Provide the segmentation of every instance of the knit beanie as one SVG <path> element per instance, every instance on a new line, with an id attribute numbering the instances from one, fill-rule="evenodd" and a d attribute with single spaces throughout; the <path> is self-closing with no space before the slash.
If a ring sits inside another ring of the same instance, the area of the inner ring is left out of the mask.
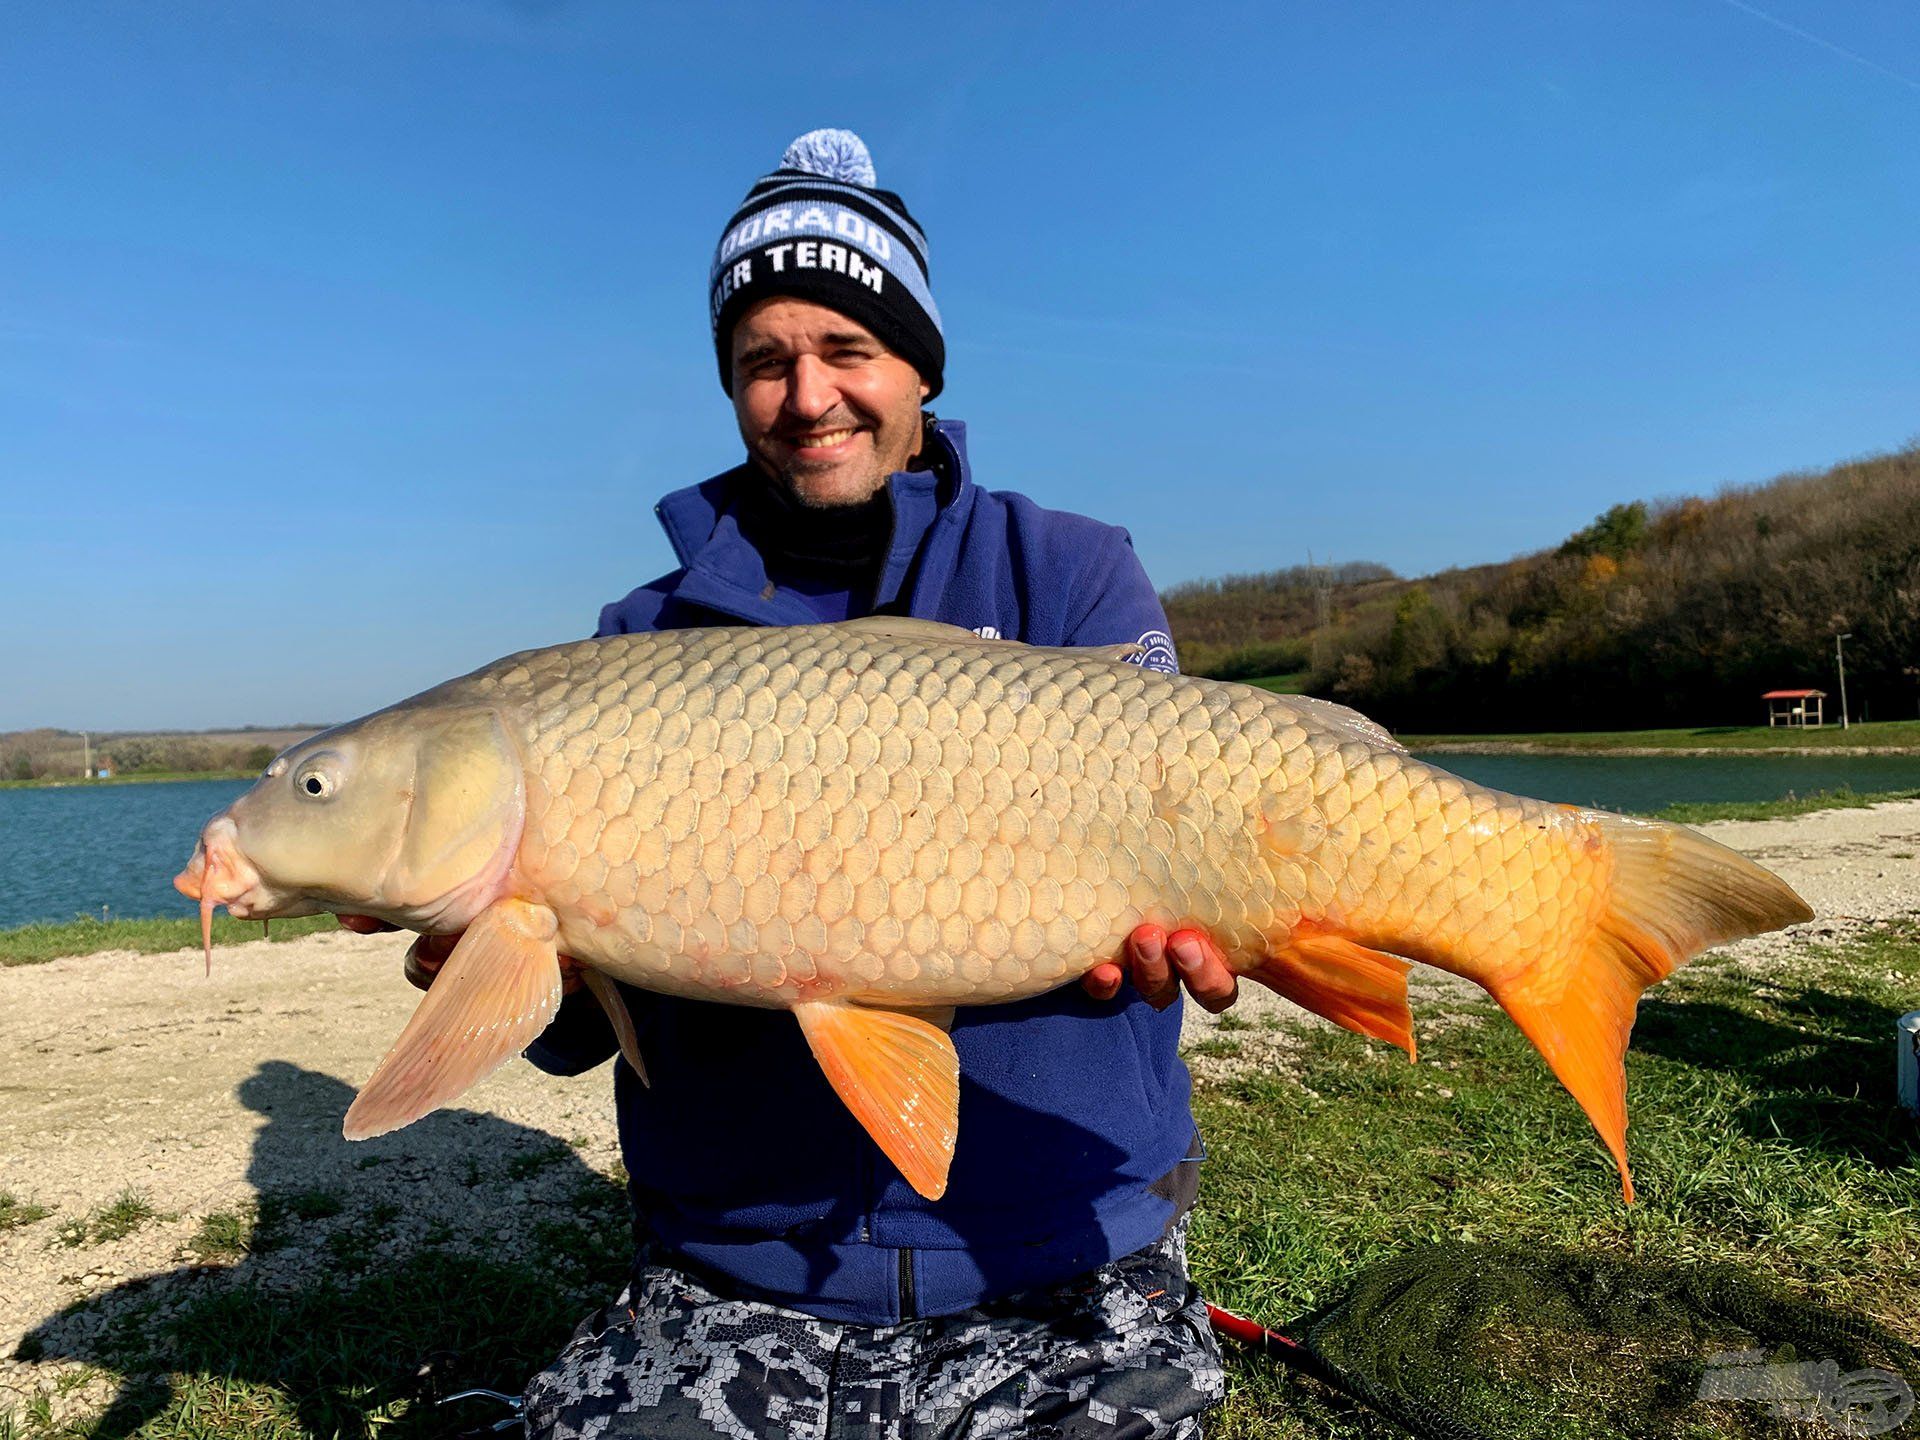
<path id="1" fill-rule="evenodd" d="M 913 366 L 935 396 L 942 388 L 945 353 L 939 313 L 930 292 L 926 238 L 897 194 L 880 188 L 865 142 L 848 130 L 819 129 L 800 136 L 785 150 L 778 168 L 754 184 L 729 222 L 716 249 L 710 276 L 710 308 L 722 387 L 732 396 L 731 335 L 738 318 L 753 304 L 771 296 L 789 296 L 820 304 L 852 318 Z"/>

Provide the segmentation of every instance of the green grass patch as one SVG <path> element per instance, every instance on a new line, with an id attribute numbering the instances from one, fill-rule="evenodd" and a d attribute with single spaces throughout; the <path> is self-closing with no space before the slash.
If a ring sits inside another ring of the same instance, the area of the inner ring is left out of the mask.
<path id="1" fill-rule="evenodd" d="M 1311 672 L 1303 670 L 1295 672 L 1264 676 L 1245 680 L 1244 683 L 1273 693 L 1287 695 L 1303 694 Z"/>
<path id="2" fill-rule="evenodd" d="M 0 1232 L 36 1223 L 54 1213 L 48 1208 L 23 1199 L 7 1191 L 0 1191 Z"/>
<path id="3" fill-rule="evenodd" d="M 159 1213 L 149 1199 L 139 1191 L 130 1188 L 123 1191 L 113 1200 L 93 1213 L 89 1218 L 91 1237 L 95 1243 L 109 1242 L 123 1238 L 158 1217 Z"/>
<path id="4" fill-rule="evenodd" d="M 55 1232 L 54 1242 L 69 1249 L 112 1242 L 124 1238 L 153 1220 L 164 1218 L 144 1193 L 128 1187 L 119 1193 L 114 1199 L 83 1217 L 70 1219 L 62 1223 Z"/>
<path id="5" fill-rule="evenodd" d="M 188 1252 L 202 1262 L 235 1260 L 252 1250 L 256 1215 L 248 1212 L 225 1211 L 212 1213 L 204 1217 L 195 1234 L 187 1243 Z"/>
<path id="6" fill-rule="evenodd" d="M 200 948 L 201 940 L 198 918 L 184 917 L 140 920 L 98 920 L 83 918 L 60 924 L 33 924 L 0 931 L 0 967 L 47 962 L 54 959 L 124 949 L 148 954 Z M 278 942 L 338 928 L 338 921 L 330 914 L 272 921 L 266 937 Z M 215 947 L 262 939 L 261 922 L 236 920 L 222 915 L 212 922 Z"/>
<path id="7" fill-rule="evenodd" d="M 1185 1053 L 1191 1057 L 1228 1059 L 1237 1058 L 1241 1052 L 1241 1047 L 1238 1041 L 1228 1038 L 1217 1037 L 1197 1042 L 1185 1048 Z"/>
<path id="8" fill-rule="evenodd" d="M 1553 750 L 1590 751 L 1649 748 L 1698 749 L 1809 749 L 1865 747 L 1920 750 L 1920 720 L 1856 723 L 1845 729 L 1836 724 L 1819 727 L 1726 726 L 1603 732 L 1569 732 L 1403 735 L 1397 737 L 1412 750 L 1437 750 L 1452 746 L 1509 745 Z"/>
<path id="9" fill-rule="evenodd" d="M 1296 1079 L 1257 1073 L 1197 1090 L 1195 1103 L 1211 1156 L 1191 1237 L 1197 1277 L 1212 1299 L 1238 1312 L 1284 1323 L 1322 1304 L 1360 1271 L 1417 1245 L 1460 1241 L 1571 1249 L 1654 1264 L 1723 1264 L 1867 1314 L 1911 1340 L 1918 1336 L 1910 1298 L 1920 1279 L 1920 1139 L 1892 1095 L 1892 1023 L 1920 988 L 1920 928 L 1891 925 L 1862 941 L 1779 966 L 1763 978 L 1712 957 L 1676 975 L 1643 1000 L 1627 1066 L 1637 1204 L 1622 1205 L 1613 1166 L 1588 1123 L 1517 1030 L 1491 1006 L 1424 1045 L 1422 1064 L 1339 1031 L 1301 1030 Z M 1357 1417 L 1349 1403 L 1258 1361 L 1234 1360 L 1235 1391 L 1217 1435 L 1265 1440 L 1395 1433 Z M 1540 1402 L 1489 1433 L 1518 1436 L 1638 1433 L 1584 1430 Z"/>
<path id="10" fill-rule="evenodd" d="M 1651 818 L 1691 825 L 1723 820 L 1757 820 L 1789 817 L 1830 810 L 1865 808 L 1882 803 L 1920 798 L 1920 790 L 1877 792 L 1856 792 L 1845 786 L 1835 789 L 1762 801 L 1688 802 L 1675 803 L 1653 813 Z"/>

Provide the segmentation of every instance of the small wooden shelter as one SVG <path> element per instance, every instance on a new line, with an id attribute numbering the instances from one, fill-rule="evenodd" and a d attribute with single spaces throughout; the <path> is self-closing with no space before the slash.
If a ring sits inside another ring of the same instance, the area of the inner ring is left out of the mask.
<path id="1" fill-rule="evenodd" d="M 1823 704 L 1825 692 L 1814 689 L 1783 689 L 1764 693 L 1762 697 L 1768 704 L 1768 726 L 1819 726 L 1823 724 Z"/>

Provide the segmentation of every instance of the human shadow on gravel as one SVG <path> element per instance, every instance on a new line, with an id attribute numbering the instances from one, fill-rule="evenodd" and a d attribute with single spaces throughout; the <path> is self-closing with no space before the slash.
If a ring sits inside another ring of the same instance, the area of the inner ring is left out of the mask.
<path id="1" fill-rule="evenodd" d="M 633 1236 L 623 1189 L 554 1136 L 471 1111 L 441 1110 L 394 1134 L 349 1145 L 339 1132 L 354 1089 L 331 1075 L 270 1061 L 238 1087 L 242 1103 L 265 1116 L 247 1172 L 259 1196 L 249 1233 L 236 1215 L 215 1234 L 212 1216 L 200 1239 L 216 1255 L 95 1295 L 41 1322 L 21 1343 L 19 1358 L 79 1360 L 125 1378 L 113 1402 L 85 1428 L 97 1440 L 122 1440 L 153 1420 L 190 1413 L 197 1432 L 252 1431 L 278 1420 L 308 1434 L 405 1440 L 456 1435 L 502 1415 L 481 1401 L 436 1409 L 437 1397 L 478 1386 L 514 1394 L 558 1353 L 579 1321 L 617 1292 L 633 1260 Z M 1040 1151 L 1085 1170 L 1110 1173 L 1123 1156 L 1115 1147 L 1064 1120 L 1040 1116 Z M 1034 1201 L 1034 1188 L 1002 1169 L 972 1222 L 1002 1236 Z M 969 1082 L 962 1109 L 978 1136 L 995 1134 L 1012 1102 Z M 1003 1291 L 1031 1283 L 1021 1255 L 1002 1255 L 1008 1273 L 983 1265 L 985 1283 Z M 1098 1245 L 1097 1217 L 1075 1213 L 1055 1221 Z M 245 1244 L 237 1265 L 216 1253 L 222 1238 Z M 832 1274 L 809 1274 L 803 1283 L 828 1291 Z"/>
<path id="2" fill-rule="evenodd" d="M 126 1377 L 115 1399 L 86 1428 L 102 1440 L 120 1440 L 176 1406 L 192 1406 L 198 1432 L 252 1430 L 274 1415 L 314 1435 L 444 1436 L 499 1417 L 482 1401 L 438 1409 L 426 1400 L 474 1385 L 514 1392 L 561 1348 L 578 1319 L 617 1287 L 632 1257 L 632 1239 L 622 1190 L 552 1135 L 471 1111 L 442 1110 L 395 1134 L 349 1145 L 339 1131 L 354 1088 L 331 1076 L 284 1062 L 268 1062 L 238 1088 L 242 1103 L 265 1116 L 247 1171 L 259 1197 L 254 1214 L 211 1218 L 194 1243 L 201 1253 L 171 1273 L 127 1282 L 46 1318 L 22 1340 L 19 1358 L 77 1360 Z M 221 1263 L 242 1246 L 239 1263 Z"/>

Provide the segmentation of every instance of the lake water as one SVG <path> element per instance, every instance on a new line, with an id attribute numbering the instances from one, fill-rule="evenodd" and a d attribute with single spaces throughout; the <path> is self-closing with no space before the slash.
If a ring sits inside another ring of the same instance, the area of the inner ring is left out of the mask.
<path id="1" fill-rule="evenodd" d="M 88 787 L 0 790 L 0 928 L 103 912 L 122 918 L 194 914 L 194 907 L 171 888 L 171 877 L 185 864 L 204 820 L 248 788 L 248 781 L 192 781 Z M 1920 756 L 1737 756 L 1636 758 L 1532 755 L 1449 755 L 1430 757 L 1449 770 L 1486 785 L 1551 800 L 1642 812 L 1680 801 L 1757 800 L 1849 787 L 1857 791 L 1920 789 Z"/>

